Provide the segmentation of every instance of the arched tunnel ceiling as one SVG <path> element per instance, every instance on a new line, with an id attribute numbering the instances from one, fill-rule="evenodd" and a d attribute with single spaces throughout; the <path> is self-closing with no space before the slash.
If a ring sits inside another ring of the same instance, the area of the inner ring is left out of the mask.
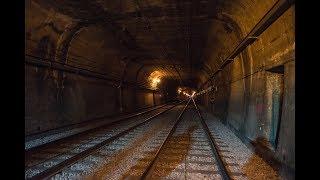
<path id="1" fill-rule="evenodd" d="M 272 6 L 277 1 L 227 0 L 122 0 L 117 1 L 107 0 L 71 0 L 67 1 L 47 0 L 28 0 L 26 13 L 27 53 L 33 53 L 37 43 L 43 36 L 48 35 L 53 42 L 57 43 L 65 28 L 71 23 L 77 21 L 90 22 L 90 26 L 84 28 L 73 37 L 68 53 L 68 63 L 79 66 L 84 65 L 87 69 L 91 65 L 97 71 L 118 79 L 122 78 L 125 63 L 129 63 L 123 79 L 134 83 L 136 79 L 139 84 L 147 84 L 147 78 L 153 71 L 160 71 L 163 78 L 180 79 L 185 83 L 205 81 L 219 66 L 226 57 Z M 38 30 L 47 25 L 49 30 Z M 136 73 L 141 69 L 141 73 Z"/>

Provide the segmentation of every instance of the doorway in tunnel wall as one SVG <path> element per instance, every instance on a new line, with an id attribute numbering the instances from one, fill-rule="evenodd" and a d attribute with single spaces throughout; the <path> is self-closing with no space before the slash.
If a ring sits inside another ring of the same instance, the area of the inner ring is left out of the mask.
<path id="1" fill-rule="evenodd" d="M 282 111 L 283 98 L 284 86 L 284 67 L 282 66 L 277 66 L 277 67 L 270 69 L 266 71 L 266 98 L 265 96 L 266 104 L 266 117 L 265 122 L 261 125 L 263 125 L 263 133 L 264 137 L 268 140 L 268 146 L 274 151 L 277 147 L 278 137 Z"/>

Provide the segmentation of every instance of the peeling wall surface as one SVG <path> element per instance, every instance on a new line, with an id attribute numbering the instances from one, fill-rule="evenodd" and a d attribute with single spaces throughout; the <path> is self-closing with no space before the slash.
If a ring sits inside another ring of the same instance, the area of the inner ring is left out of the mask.
<path id="1" fill-rule="evenodd" d="M 113 1 L 85 1 L 25 0 L 25 36 L 26 40 L 25 57 L 25 136 L 102 117 L 137 111 L 138 109 L 159 105 L 176 98 L 179 86 L 202 90 L 213 86 L 217 89 L 199 96 L 199 101 L 203 106 L 237 134 L 246 143 L 258 142 L 279 161 L 295 169 L 295 4 L 288 0 L 270 0 L 266 1 L 252 0 L 237 0 L 175 1 L 163 0 L 133 1 L 129 0 Z M 279 3 L 283 3 L 285 7 L 272 12 L 274 16 L 264 16 Z M 229 60 L 230 56 L 240 45 L 245 47 Z M 254 30 L 260 33 L 256 36 L 248 37 Z M 269 21 L 260 21 L 267 17 Z M 225 59 L 231 62 L 225 65 Z"/>

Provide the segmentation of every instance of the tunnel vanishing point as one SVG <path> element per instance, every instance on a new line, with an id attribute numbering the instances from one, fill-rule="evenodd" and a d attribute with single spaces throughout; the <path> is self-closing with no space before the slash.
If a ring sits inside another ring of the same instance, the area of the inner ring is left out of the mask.
<path id="1" fill-rule="evenodd" d="M 139 0 L 25 0 L 25 179 L 219 179 L 295 179 L 295 0 Z"/>

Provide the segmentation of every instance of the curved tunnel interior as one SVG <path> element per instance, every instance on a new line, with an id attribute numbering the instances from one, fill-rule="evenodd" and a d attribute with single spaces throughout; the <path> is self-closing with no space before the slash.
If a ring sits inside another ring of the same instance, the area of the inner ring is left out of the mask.
<path id="1" fill-rule="evenodd" d="M 29 137 L 56 129 L 72 126 L 77 124 L 139 111 L 145 108 L 155 107 L 170 102 L 189 99 L 187 95 L 195 94 L 195 100 L 204 110 L 217 118 L 243 141 L 261 144 L 273 158 L 291 168 L 295 169 L 295 114 L 295 6 L 292 0 L 270 0 L 266 1 L 246 0 L 123 0 L 116 1 L 80 0 L 59 1 L 52 0 L 27 0 L 25 4 L 25 42 L 25 136 Z"/>

